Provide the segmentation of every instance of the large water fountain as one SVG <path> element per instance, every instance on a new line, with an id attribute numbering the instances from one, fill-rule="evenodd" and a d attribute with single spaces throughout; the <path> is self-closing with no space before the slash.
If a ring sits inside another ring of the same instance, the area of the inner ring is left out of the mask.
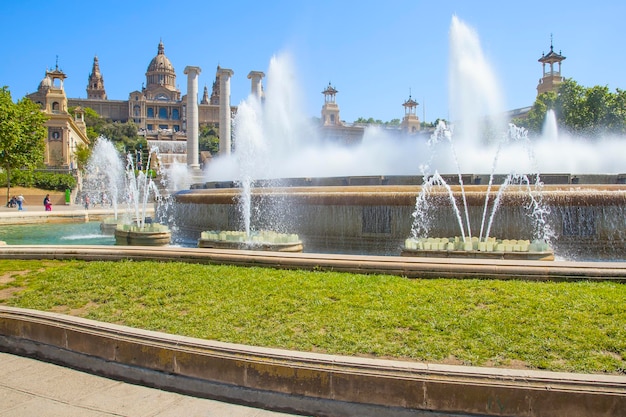
<path id="1" fill-rule="evenodd" d="M 264 104 L 248 101 L 241 106 L 234 124 L 239 128 L 235 143 L 240 143 L 231 156 L 216 158 L 206 173 L 207 182 L 175 196 L 177 221 L 187 232 L 197 234 L 209 230 L 273 229 L 299 234 L 308 251 L 332 251 L 398 255 L 408 238 L 443 237 L 465 239 L 499 237 L 513 246 L 545 242 L 553 247 L 558 257 L 572 259 L 623 258 L 624 248 L 626 188 L 621 183 L 626 142 L 620 138 L 604 138 L 591 141 L 554 133 L 554 129 L 542 137 L 530 138 L 504 120 L 487 118 L 490 114 L 503 114 L 499 87 L 484 58 L 475 32 L 454 17 L 451 27 L 450 101 L 454 126 L 446 126 L 454 140 L 433 141 L 430 135 L 406 136 L 376 128 L 367 129 L 361 144 L 344 146 L 322 140 L 298 110 L 297 83 L 287 55 L 275 57 L 270 64 Z M 428 195 L 426 209 L 418 205 L 425 189 Z M 245 141 L 253 143 L 252 152 L 245 152 Z M 224 188 L 230 181 L 238 184 L 238 188 Z M 243 195 L 249 200 L 239 205 Z M 453 202 L 463 210 L 455 211 Z"/>

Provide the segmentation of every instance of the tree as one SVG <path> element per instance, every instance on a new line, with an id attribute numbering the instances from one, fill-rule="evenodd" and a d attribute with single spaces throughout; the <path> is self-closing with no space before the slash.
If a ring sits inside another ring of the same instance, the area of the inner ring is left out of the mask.
<path id="1" fill-rule="evenodd" d="M 75 151 L 75 155 L 78 167 L 78 169 L 83 169 L 87 164 L 91 155 L 91 150 L 88 145 L 78 144 Z"/>
<path id="2" fill-rule="evenodd" d="M 25 169 L 30 170 L 42 164 L 45 150 L 45 144 L 46 130 L 45 123 L 47 116 L 41 111 L 39 106 L 25 97 L 14 104 L 7 86 L 0 88 L 0 165 L 7 173 L 7 201 L 10 197 L 11 171 L 18 169 Z"/>
<path id="3" fill-rule="evenodd" d="M 219 150 L 219 136 L 218 131 L 215 125 L 210 124 L 202 126 L 199 133 L 199 151 L 209 151 L 213 155 L 217 154 Z"/>
<path id="4" fill-rule="evenodd" d="M 520 126 L 527 128 L 531 133 L 540 134 L 542 129 L 547 112 L 550 109 L 554 109 L 557 97 L 557 93 L 553 91 L 549 91 L 539 95 L 525 119 L 514 119 L 513 123 Z"/>
<path id="5" fill-rule="evenodd" d="M 596 86 L 588 88 L 582 86 L 571 79 L 567 79 L 559 87 L 558 92 L 547 92 L 538 96 L 526 119 L 517 119 L 513 122 L 528 129 L 532 133 L 540 134 L 546 114 L 551 108 L 555 112 L 559 127 L 573 134 L 590 137 L 597 137 L 603 134 L 621 134 L 626 133 L 626 91 L 618 89 L 613 94 L 607 86 Z"/>

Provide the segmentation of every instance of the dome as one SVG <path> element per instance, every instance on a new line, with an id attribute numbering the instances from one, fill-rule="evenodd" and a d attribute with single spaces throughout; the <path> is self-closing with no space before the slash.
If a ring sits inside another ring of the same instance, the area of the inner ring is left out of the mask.
<path id="1" fill-rule="evenodd" d="M 174 68 L 169 59 L 165 56 L 163 42 L 161 40 L 158 46 L 158 54 L 151 60 L 146 73 L 146 89 L 151 90 L 161 87 L 163 87 L 171 91 L 176 91 L 176 76 Z"/>
<path id="2" fill-rule="evenodd" d="M 52 88 L 52 81 L 48 75 L 46 75 L 42 80 L 39 85 L 38 88 L 38 90 L 42 90 L 49 89 L 51 86 Z"/>
<path id="3" fill-rule="evenodd" d="M 151 61 L 148 67 L 147 72 L 165 72 L 163 71 L 171 72 L 175 72 L 174 68 L 169 59 L 165 56 L 164 51 L 164 46 L 161 40 L 158 46 L 158 53 Z"/>

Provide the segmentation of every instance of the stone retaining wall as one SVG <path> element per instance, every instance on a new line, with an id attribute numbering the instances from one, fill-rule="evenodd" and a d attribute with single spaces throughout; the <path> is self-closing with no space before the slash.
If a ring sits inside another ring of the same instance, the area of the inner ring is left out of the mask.
<path id="1" fill-rule="evenodd" d="M 114 378 L 194 395 L 246 404 L 258 407 L 319 416 L 449 416 L 454 415 L 584 417 L 624 415 L 626 408 L 626 377 L 455 366 L 348 357 L 262 348 L 203 340 L 135 329 L 52 313 L 6 307 L 0 307 L 0 350 L 36 357 Z"/>

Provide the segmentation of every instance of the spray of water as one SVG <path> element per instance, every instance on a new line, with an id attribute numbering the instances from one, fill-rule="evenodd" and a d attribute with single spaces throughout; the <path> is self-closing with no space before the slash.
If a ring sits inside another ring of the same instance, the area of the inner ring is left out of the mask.
<path id="1" fill-rule="evenodd" d="M 110 205 L 114 211 L 114 216 L 117 221 L 118 215 L 118 206 L 124 185 L 123 178 L 124 168 L 122 159 L 112 142 L 106 138 L 101 136 L 96 141 L 89 159 L 86 165 L 85 176 L 83 186 L 83 190 L 93 205 L 99 203 L 105 206 Z"/>

